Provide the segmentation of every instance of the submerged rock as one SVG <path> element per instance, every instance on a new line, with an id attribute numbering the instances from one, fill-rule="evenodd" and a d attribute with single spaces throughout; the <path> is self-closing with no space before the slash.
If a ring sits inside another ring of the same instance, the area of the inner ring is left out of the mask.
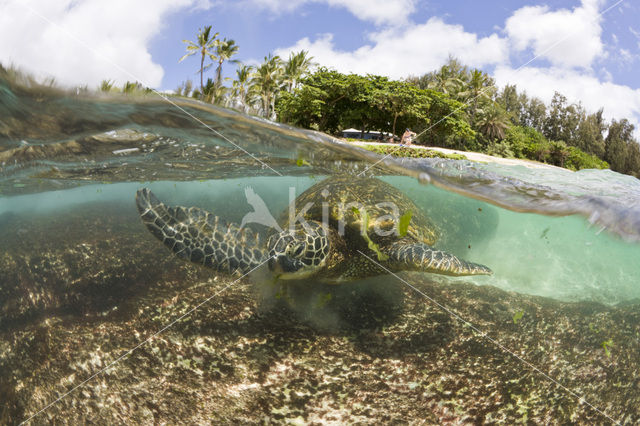
<path id="1" fill-rule="evenodd" d="M 340 320 L 320 324 L 304 314 L 309 308 L 289 309 L 276 302 L 267 307 L 250 281 L 221 276 L 176 259 L 149 239 L 132 206 L 78 208 L 56 218 L 11 217 L 11 226 L 0 230 L 5 250 L 0 253 L 2 302 L 0 345 L 0 424 L 16 424 L 33 417 L 33 423 L 192 423 L 429 423 L 602 423 L 611 421 L 575 396 L 567 388 L 623 425 L 640 422 L 640 373 L 637 366 L 640 349 L 640 315 L 637 302 L 614 307 L 593 303 L 565 303 L 447 280 L 417 273 L 401 275 L 425 295 L 420 295 L 393 277 L 378 278 L 371 294 L 359 287 L 350 310 L 350 289 L 343 287 L 326 303 L 312 305 L 320 317 L 326 308 Z M 371 305 L 373 314 L 389 314 L 385 321 L 359 323 Z M 526 360 L 553 379 L 545 377 L 518 358 Z M 391 298 L 389 305 L 377 302 Z"/>

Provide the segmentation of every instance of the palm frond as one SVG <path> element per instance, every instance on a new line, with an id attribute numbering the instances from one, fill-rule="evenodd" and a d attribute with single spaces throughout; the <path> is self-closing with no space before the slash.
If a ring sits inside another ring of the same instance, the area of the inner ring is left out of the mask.
<path id="1" fill-rule="evenodd" d="M 193 55 L 198 52 L 194 51 L 191 51 L 193 52 L 189 52 L 184 55 L 180 58 L 178 62 L 181 62 L 188 57 Z"/>

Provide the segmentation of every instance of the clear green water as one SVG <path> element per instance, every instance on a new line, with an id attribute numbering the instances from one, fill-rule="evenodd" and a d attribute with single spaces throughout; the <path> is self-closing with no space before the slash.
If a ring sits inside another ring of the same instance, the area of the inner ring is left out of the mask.
<path id="1" fill-rule="evenodd" d="M 612 303 L 640 298 L 640 245 L 627 242 L 578 216 L 556 217 L 511 211 L 440 189 L 431 185 L 426 186 L 409 177 L 387 176 L 381 178 L 398 187 L 423 208 L 444 233 L 434 247 L 456 254 L 465 259 L 490 266 L 496 274 L 489 277 L 442 278 L 453 281 L 462 280 L 482 285 L 489 284 L 507 290 L 565 300 L 589 300 Z M 239 223 L 245 214 L 253 210 L 244 197 L 245 188 L 250 187 L 262 198 L 275 218 L 288 207 L 291 187 L 297 195 L 326 176 L 275 177 L 262 176 L 187 182 L 167 181 L 136 183 L 89 184 L 66 190 L 3 197 L 0 206 L 0 215 L 11 212 L 19 215 L 28 212 L 38 212 L 43 219 L 75 205 L 79 208 L 91 203 L 117 202 L 130 207 L 128 214 L 136 213 L 132 195 L 140 187 L 147 186 L 162 199 L 174 205 L 197 206 L 213 212 L 230 221 Z"/>

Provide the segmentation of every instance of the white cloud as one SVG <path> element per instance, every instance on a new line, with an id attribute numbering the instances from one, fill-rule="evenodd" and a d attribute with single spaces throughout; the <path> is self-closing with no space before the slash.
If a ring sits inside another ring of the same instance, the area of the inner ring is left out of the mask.
<path id="1" fill-rule="evenodd" d="M 336 48 L 331 34 L 325 34 L 313 41 L 305 37 L 292 46 L 275 50 L 277 55 L 287 58 L 290 51 L 308 50 L 316 62 L 343 72 L 350 72 L 362 74 L 368 73 L 388 76 L 397 79 L 413 75 L 420 75 L 433 70 L 445 63 L 449 55 L 453 55 L 464 63 L 473 67 L 478 67 L 502 63 L 508 59 L 508 51 L 506 41 L 494 34 L 488 37 L 480 38 L 473 33 L 465 32 L 462 26 L 447 24 L 437 18 L 432 18 L 423 24 L 413 25 L 403 29 L 386 30 L 368 35 L 371 43 L 361 47 L 354 51 L 343 51 Z"/>
<path id="2" fill-rule="evenodd" d="M 506 22 L 505 31 L 514 49 L 521 51 L 531 47 L 535 54 L 550 61 L 554 67 L 574 67 L 589 68 L 596 59 L 604 54 L 604 48 L 601 38 L 602 29 L 600 25 L 601 19 L 599 12 L 600 0 L 582 0 L 582 5 L 571 10 L 563 9 L 551 12 L 547 6 L 529 6 L 518 9 Z"/>
<path id="3" fill-rule="evenodd" d="M 106 4 L 101 0 L 21 0 L 21 2 L 1 2 L 2 12 L 0 16 L 0 56 L 5 65 L 14 64 L 40 77 L 53 76 L 59 84 L 97 86 L 102 79 L 115 79 L 118 84 L 136 79 L 154 88 L 160 84 L 163 76 L 163 68 L 158 64 L 154 63 L 148 50 L 152 37 L 161 30 L 161 20 L 165 14 L 185 6 L 205 7 L 207 3 L 200 0 L 145 0 L 141 1 L 111 0 Z"/>
<path id="4" fill-rule="evenodd" d="M 385 23 L 393 25 L 405 23 L 410 15 L 415 11 L 415 0 L 397 0 L 393 1 L 387 0 L 326 0 L 330 6 L 341 6 L 346 8 L 355 16 L 363 20 L 369 20 L 379 24 Z"/>
<path id="5" fill-rule="evenodd" d="M 632 27 L 628 27 L 629 31 L 634 35 L 637 41 L 637 46 L 639 50 L 640 48 L 640 31 L 637 31 L 632 28 Z"/>
<path id="6" fill-rule="evenodd" d="M 627 63 L 631 63 L 635 61 L 635 57 L 629 50 L 625 49 L 620 49 L 619 52 L 620 57 L 622 62 Z"/>
<path id="7" fill-rule="evenodd" d="M 267 9 L 274 13 L 291 12 L 306 3 L 324 3 L 334 7 L 341 7 L 346 9 L 356 17 L 361 20 L 373 22 L 378 25 L 386 25 L 395 26 L 403 24 L 407 22 L 409 17 L 415 10 L 416 0 L 245 0 L 254 5 Z"/>
<path id="8" fill-rule="evenodd" d="M 571 102 L 581 102 L 587 110 L 592 112 L 604 107 L 604 115 L 608 120 L 627 118 L 636 126 L 636 137 L 639 133 L 640 127 L 640 89 L 635 89 L 608 81 L 602 82 L 595 77 L 576 70 L 553 68 L 541 68 L 527 67 L 516 70 L 506 66 L 497 66 L 494 75 L 497 85 L 516 84 L 519 90 L 525 90 L 528 95 L 540 98 L 546 103 L 550 102 L 555 91 L 562 93 Z"/>

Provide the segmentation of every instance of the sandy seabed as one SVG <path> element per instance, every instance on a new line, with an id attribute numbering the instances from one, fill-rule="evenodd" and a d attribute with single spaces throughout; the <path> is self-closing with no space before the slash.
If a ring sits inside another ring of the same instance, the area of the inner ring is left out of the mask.
<path id="1" fill-rule="evenodd" d="M 368 290 L 340 305 L 315 306 L 317 315 L 342 315 L 343 321 L 320 327 L 302 313 L 273 303 L 271 308 L 257 297 L 251 281 L 221 274 L 177 259 L 145 230 L 132 203 L 117 205 L 109 204 L 78 207 L 58 216 L 16 215 L 5 217 L 0 233 L 5 249 L 0 255 L 0 424 L 17 424 L 34 416 L 31 424 L 511 424 L 604 424 L 613 419 L 623 425 L 640 422 L 640 374 L 638 367 L 640 312 L 637 302 L 613 307 L 591 302 L 567 303 L 500 290 L 490 285 L 479 286 L 461 281 L 453 283 L 432 274 L 402 274 L 423 296 L 392 277 L 383 277 L 377 285 L 394 291 L 379 291 L 376 299 Z"/>

